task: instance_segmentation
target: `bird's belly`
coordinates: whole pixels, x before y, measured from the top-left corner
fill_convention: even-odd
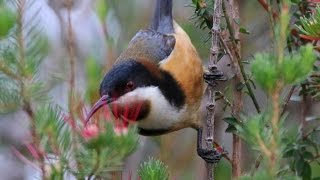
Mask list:
[[[184,108],[180,109],[173,108],[170,104],[166,104],[166,106],[161,106],[161,104],[153,104],[153,106],[150,111],[147,117],[138,121],[138,127],[147,130],[155,129],[162,130],[169,130],[173,128],[182,123],[183,123],[184,119],[185,110]]]

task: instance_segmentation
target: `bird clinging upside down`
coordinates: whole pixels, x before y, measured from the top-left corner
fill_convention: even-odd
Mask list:
[[[117,106],[117,112],[112,111],[114,113],[125,112],[120,109],[129,108],[129,111],[135,111],[139,104],[140,110],[134,118],[127,115],[133,113],[127,113],[126,120],[136,120],[138,128],[139,134],[148,136],[164,134],[190,127],[198,130],[198,154],[208,162],[214,162],[219,160],[221,154],[215,150],[211,151],[201,149],[200,143],[201,135],[200,105],[204,91],[203,68],[201,60],[189,37],[186,33],[178,24],[173,21],[172,14],[172,0],[157,0],[153,20],[150,29],[144,29],[139,31],[132,39],[129,44],[127,49],[122,52],[111,69],[105,76],[100,86],[100,92],[101,98],[94,106],[88,115],[87,120],[100,108],[105,105]],[[218,73],[215,75],[206,80],[213,80],[221,78],[222,74]]]

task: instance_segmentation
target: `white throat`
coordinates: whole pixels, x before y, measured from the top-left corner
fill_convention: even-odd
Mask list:
[[[138,121],[138,127],[145,129],[168,129],[177,123],[184,119],[184,115],[186,111],[186,108],[178,109],[170,104],[164,96],[159,88],[155,86],[144,87],[138,88],[133,91],[126,94],[118,99],[117,103],[126,104],[131,102],[129,101],[140,100],[146,100],[150,101],[150,105],[151,109],[147,117],[143,119]]]

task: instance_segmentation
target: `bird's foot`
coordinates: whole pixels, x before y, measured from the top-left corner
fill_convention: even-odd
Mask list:
[[[204,73],[203,77],[205,81],[205,82],[212,86],[216,86],[217,85],[217,81],[226,81],[227,79],[224,75],[224,73],[222,71],[218,70],[216,66],[215,66],[209,71]]]
[[[221,159],[222,155],[226,153],[225,152],[223,149],[222,152],[219,148],[215,148],[211,150],[198,148],[197,151],[199,156],[203,159],[208,163],[218,163]]]

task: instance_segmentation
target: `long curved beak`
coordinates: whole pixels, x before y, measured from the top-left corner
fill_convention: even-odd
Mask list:
[[[85,121],[85,125],[87,125],[87,123],[88,123],[90,119],[96,111],[97,111],[102,107],[105,105],[110,103],[114,101],[114,99],[107,95],[103,95],[94,105],[87,116]]]

